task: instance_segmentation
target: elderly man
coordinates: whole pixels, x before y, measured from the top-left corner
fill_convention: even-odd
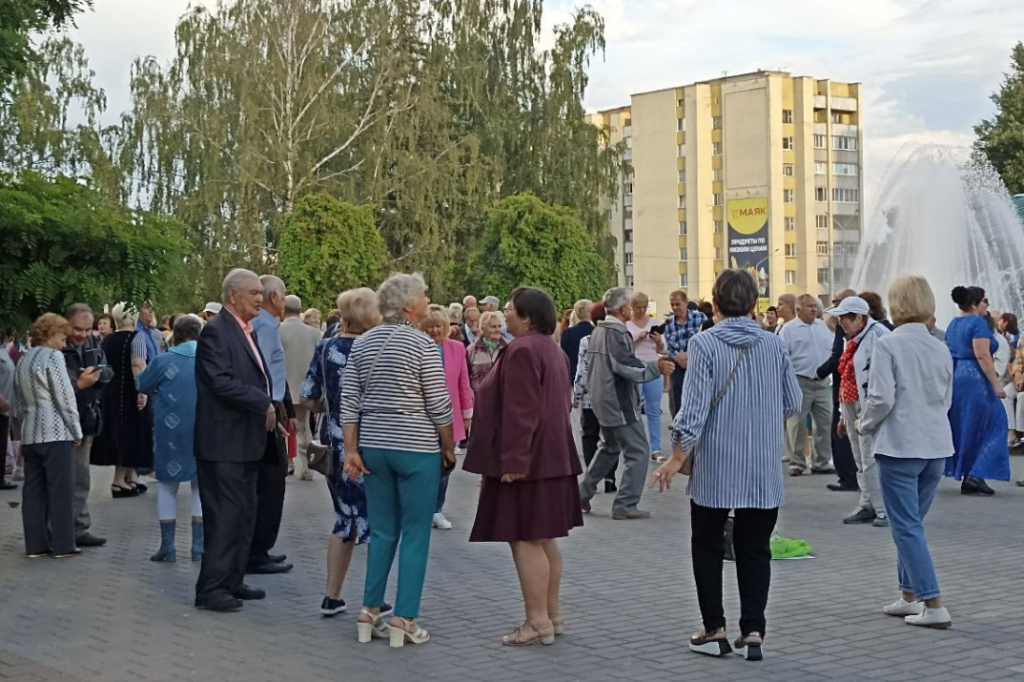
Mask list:
[[[145,343],[146,353],[145,361],[147,366],[160,354],[169,350],[165,337],[156,326],[156,314],[152,302],[146,301],[140,309],[136,327]]]
[[[594,326],[590,319],[590,313],[594,303],[586,299],[581,299],[574,304],[574,312],[579,321],[574,325],[563,332],[560,342],[562,350],[569,356],[569,370],[570,382],[574,382],[577,370],[580,343],[584,337],[589,336],[593,332]]]
[[[222,304],[218,302],[213,301],[207,302],[204,308],[199,315],[205,322],[220,312],[222,308]]]
[[[101,402],[102,385],[110,382],[114,377],[114,370],[108,364],[99,340],[92,335],[94,313],[86,303],[76,303],[67,308],[65,315],[71,329],[64,351],[64,358],[74,391],[83,434],[82,440],[73,450],[74,507],[76,543],[80,547],[96,547],[104,545],[107,541],[90,533],[91,521],[88,505],[91,484],[90,469],[90,455],[92,444],[102,429]]]
[[[591,501],[598,485],[612,469],[622,454],[625,466],[622,481],[612,507],[613,519],[620,520],[649,518],[651,513],[637,508],[642,494],[650,451],[644,427],[640,419],[640,406],[637,385],[672,373],[676,363],[666,357],[655,361],[641,361],[635,355],[632,337],[625,325],[632,313],[629,290],[617,287],[607,291],[602,299],[608,316],[596,326],[590,338],[587,356],[587,386],[593,411],[600,426],[601,442],[580,486],[581,505],[584,512],[591,512]]]
[[[253,574],[273,574],[287,572],[293,568],[292,564],[285,563],[286,556],[269,554],[278,537],[282,517],[288,465],[286,436],[283,427],[287,423],[287,431],[293,433],[297,431],[296,414],[291,398],[287,378],[287,367],[284,348],[279,335],[280,319],[284,312],[286,293],[284,282],[276,276],[266,275],[259,277],[263,292],[260,312],[252,324],[257,343],[269,370],[271,387],[271,400],[277,412],[279,428],[268,432],[258,474],[256,523],[246,572]],[[319,337],[319,329],[306,325],[309,330]]]
[[[278,331],[285,358],[288,389],[292,397],[301,395],[301,387],[308,371],[320,338],[319,332],[301,322],[302,302],[298,296],[289,295],[284,298],[284,318]],[[312,438],[309,423],[309,409],[299,404],[295,404],[295,416],[297,423],[297,455],[295,459],[295,474],[303,481],[313,481],[313,474],[308,466],[307,451]]]
[[[840,388],[839,360],[845,347],[846,337],[841,325],[837,323],[834,335],[831,354],[828,360],[817,369],[817,378],[822,379],[831,376],[832,384],[833,409],[832,424],[830,433],[833,463],[839,480],[826,486],[829,490],[840,492],[845,491],[859,491],[857,480],[857,469],[848,435],[839,436],[838,425],[841,417],[839,408]],[[853,289],[844,289],[832,297],[832,305],[837,307],[844,299],[858,295]]]
[[[204,554],[197,584],[195,605],[202,610],[231,611],[241,608],[244,600],[265,598],[263,590],[249,588],[243,581],[255,527],[259,468],[267,448],[267,440],[277,428],[278,414],[271,400],[273,388],[268,367],[256,342],[251,321],[259,315],[264,288],[255,273],[242,269],[233,269],[222,284],[223,309],[206,324],[199,338],[196,354],[197,403],[195,433],[195,450],[204,520]]]
[[[469,310],[471,308],[477,308],[478,306],[477,298],[472,295],[468,295],[464,297],[462,303],[464,311]]]
[[[812,414],[814,426],[814,446],[810,470],[815,473],[834,473],[831,463],[831,429],[833,409],[830,377],[818,379],[818,369],[831,357],[833,334],[819,317],[819,300],[810,294],[803,294],[798,301],[797,316],[785,323],[780,335],[792,362],[803,396],[802,406],[799,412],[787,421],[787,443],[790,459],[790,476],[798,476],[806,473],[808,467],[804,453],[807,437],[807,415]],[[780,296],[780,314],[782,309]]]

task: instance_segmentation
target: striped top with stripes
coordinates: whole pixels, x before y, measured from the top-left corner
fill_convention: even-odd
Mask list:
[[[453,411],[446,385],[442,361],[436,344],[425,334],[408,325],[385,324],[372,329],[355,340],[348,362],[342,389],[340,409],[342,424],[359,424],[359,446],[434,453],[441,450],[437,427],[453,425]],[[377,354],[380,353],[368,385],[367,379]]]
[[[710,329],[694,336],[688,344],[688,366],[679,410],[672,428],[672,441],[693,455],[693,470],[687,491],[693,502],[704,507],[769,509],[781,506],[784,496],[781,458],[782,454],[783,420],[800,409],[802,396],[792,364],[780,338],[759,328],[756,323],[746,318],[727,318]],[[723,387],[736,364],[742,347],[748,348],[745,357],[723,397],[712,410],[711,403]]]

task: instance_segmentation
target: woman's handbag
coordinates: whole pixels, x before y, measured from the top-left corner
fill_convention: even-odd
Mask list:
[[[713,410],[724,398],[737,374],[749,347],[744,346],[740,350],[737,360],[722,387],[711,402],[710,409]],[[692,475],[693,463],[693,452],[685,455],[680,471],[683,475],[688,476]]]

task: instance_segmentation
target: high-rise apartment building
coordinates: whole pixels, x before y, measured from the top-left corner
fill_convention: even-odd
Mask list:
[[[783,293],[810,293],[825,297],[849,284],[860,241],[863,213],[862,86],[798,76],[776,71],[760,71],[632,96],[631,106],[594,114],[589,120],[608,129],[610,143],[625,140],[625,152],[634,172],[622,178],[620,197],[608,206],[611,233],[619,239],[620,283],[647,292],[661,313],[667,311],[669,292],[684,287],[693,299],[709,299],[716,274],[728,267],[743,267],[758,275],[762,296],[758,306],[763,310]]]

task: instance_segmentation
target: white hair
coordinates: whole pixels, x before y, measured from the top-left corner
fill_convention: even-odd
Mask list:
[[[263,287],[264,298],[268,299],[271,295],[275,295],[279,298],[285,297],[286,289],[284,282],[279,277],[272,275],[262,275],[259,279]]]
[[[630,305],[630,294],[628,289],[620,287],[615,287],[606,291],[603,297],[602,301],[608,315],[612,315],[624,307]]]
[[[391,324],[401,323],[405,320],[403,313],[405,307],[415,302],[417,298],[428,289],[421,273],[415,273],[409,274],[403,273],[393,275],[380,285],[377,291],[379,309],[384,323]]]
[[[302,314],[302,303],[300,297],[296,295],[289,295],[285,297],[284,304],[284,311],[286,315],[297,316]]]
[[[250,270],[242,268],[233,268],[224,279],[222,285],[222,301],[227,304],[229,292],[236,292],[242,290],[245,283],[251,280],[255,280],[259,281],[259,276]]]

